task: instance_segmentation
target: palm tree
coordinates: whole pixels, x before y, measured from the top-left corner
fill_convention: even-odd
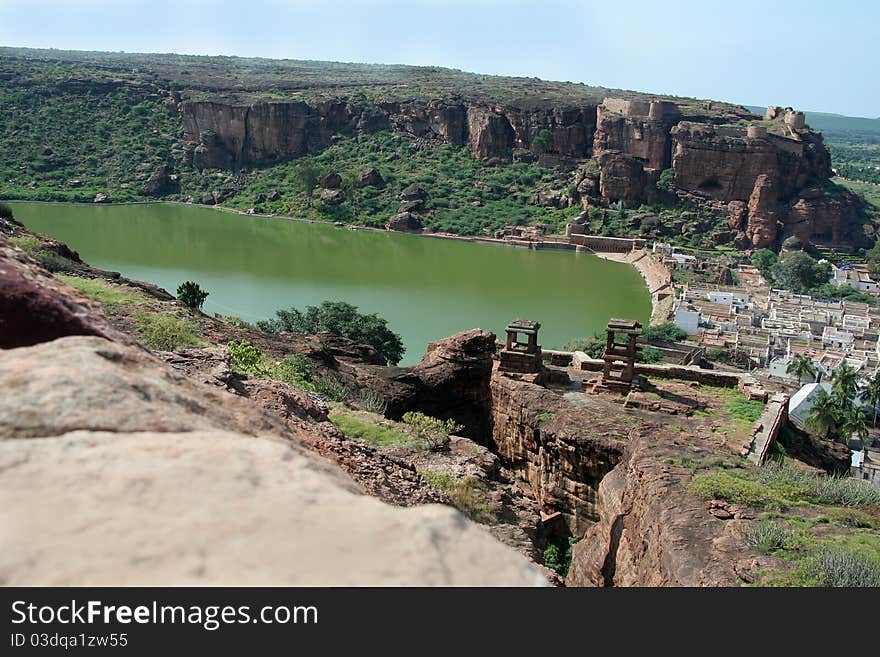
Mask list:
[[[842,405],[846,405],[851,404],[858,390],[858,376],[856,370],[848,365],[842,364],[832,372],[833,392],[839,395]]]
[[[850,439],[854,434],[858,437],[863,448],[865,448],[869,442],[869,432],[867,427],[865,414],[863,409],[857,405],[853,404],[844,411],[840,428],[841,436],[847,445]]]
[[[878,413],[878,406],[880,406],[880,372],[877,372],[867,383],[863,390],[863,399],[874,409],[873,424],[876,428]]]
[[[812,404],[806,422],[807,425],[818,433],[822,435],[823,438],[828,439],[832,432],[836,432],[839,426],[839,420],[840,414],[838,401],[823,388],[819,388],[815,393],[812,400]]]
[[[806,375],[811,378],[815,376],[815,368],[812,361],[802,354],[795,354],[792,360],[786,368],[786,373],[797,377],[800,384]]]

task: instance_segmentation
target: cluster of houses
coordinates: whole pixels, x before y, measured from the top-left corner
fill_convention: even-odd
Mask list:
[[[707,351],[714,348],[732,356],[737,364],[750,370],[756,376],[797,390],[791,398],[789,413],[793,422],[803,424],[809,412],[812,397],[820,387],[828,387],[827,379],[841,364],[847,364],[867,379],[880,370],[880,308],[865,303],[836,299],[818,298],[769,287],[754,267],[742,264],[736,267],[734,284],[722,285],[711,282],[717,276],[700,276],[699,272],[706,270],[699,257],[667,250],[667,245],[658,245],[654,251],[661,254],[667,266],[685,267],[696,274],[675,288],[674,324],[685,331]],[[864,268],[850,265],[832,265],[832,283],[837,286],[849,286],[867,294],[880,296],[880,287]],[[853,452],[853,474],[880,486],[880,451],[856,448]],[[812,362],[816,374],[800,379],[787,371],[795,355],[802,355]]]

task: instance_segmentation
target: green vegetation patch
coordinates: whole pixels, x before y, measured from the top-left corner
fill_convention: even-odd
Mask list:
[[[87,279],[69,275],[58,274],[54,276],[62,282],[76,289],[92,299],[106,306],[145,306],[149,304],[149,298],[142,293],[127,286],[114,284],[102,279]]]
[[[51,249],[44,247],[40,240],[34,236],[17,236],[11,238],[12,244],[20,249],[35,260],[48,271],[53,272],[63,271],[71,269],[76,263],[60,255]]]
[[[497,514],[500,509],[500,504],[491,498],[491,492],[486,484],[478,478],[471,476],[458,479],[447,473],[429,469],[423,469],[418,472],[428,484],[448,495],[454,506],[472,520],[485,524],[491,524],[497,522]]]
[[[689,491],[705,499],[720,499],[749,506],[768,508],[781,508],[817,504],[823,504],[845,507],[858,507],[880,505],[880,491],[863,481],[847,477],[827,477],[804,471],[786,463],[782,464],[769,464],[756,471],[723,471],[697,475],[688,485]]]
[[[348,437],[357,439],[374,446],[413,446],[417,445],[416,441],[410,436],[398,430],[379,423],[380,421],[369,421],[353,414],[337,409],[330,413],[329,417],[331,422],[335,425]]]
[[[156,313],[136,312],[133,316],[137,322],[137,329],[144,336],[142,342],[147,346],[166,351],[174,351],[184,347],[204,344],[197,335],[195,325],[191,322],[179,318],[169,313]]]
[[[262,351],[260,347],[245,340],[228,342],[227,347],[230,357],[230,366],[234,371],[260,378],[273,379],[310,392],[315,392],[315,386],[312,382],[313,364],[310,358],[302,354],[292,354],[279,363],[275,361]]]

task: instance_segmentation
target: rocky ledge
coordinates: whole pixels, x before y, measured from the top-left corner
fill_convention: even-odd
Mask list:
[[[418,496],[425,485],[414,472],[374,457],[368,451],[340,447],[354,479],[323,455],[346,442],[319,407],[272,382],[251,382],[243,395],[184,373],[109,325],[95,304],[49,275],[0,235],[0,271],[8,285],[0,286],[0,304],[4,343],[0,353],[0,523],[4,528],[0,558],[0,584],[15,585],[539,585],[547,581],[533,565],[451,507],[432,504],[397,509],[363,493],[393,488],[400,497],[410,488],[410,503],[444,501],[440,494]],[[224,379],[222,367],[209,378]]]

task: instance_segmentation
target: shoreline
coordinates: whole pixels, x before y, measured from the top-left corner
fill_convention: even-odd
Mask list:
[[[384,228],[359,224],[345,224],[289,215],[251,213],[216,205],[206,205],[181,201],[154,200],[150,201],[134,201],[103,203],[85,203],[73,201],[37,201],[22,199],[7,199],[2,202],[56,205],[67,205],[109,207],[116,206],[166,204],[210,209],[239,216],[318,224],[355,231],[364,230],[382,233],[405,234],[428,238],[453,240],[535,250],[570,251],[574,253],[583,253],[575,244],[560,237],[550,238],[547,242],[517,241],[485,237],[465,236],[452,233],[435,233],[420,231],[391,231]],[[656,293],[665,287],[664,275],[655,272],[656,266],[646,266],[644,255],[653,260],[652,256],[645,250],[633,260],[632,255],[640,252],[636,250],[626,253],[595,251],[591,250],[586,253],[606,260],[633,266],[643,279],[648,292],[652,307],[650,324],[660,323],[668,313]],[[666,274],[672,282],[667,269]]]

